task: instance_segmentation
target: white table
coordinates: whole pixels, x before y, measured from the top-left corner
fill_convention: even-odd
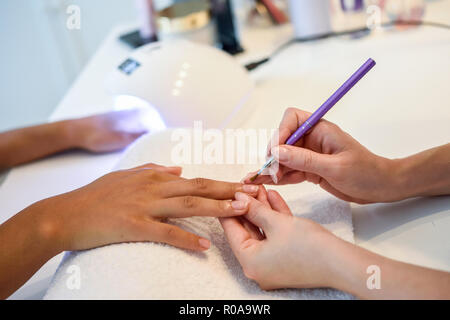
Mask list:
[[[276,127],[285,107],[295,105],[311,111],[342,83],[348,75],[370,56],[378,62],[377,66],[326,118],[338,124],[371,150],[387,157],[401,157],[450,141],[450,31],[422,27],[408,31],[383,33],[357,40],[343,38],[292,46],[268,64],[255,71],[253,76],[264,99],[257,116],[248,121],[247,126],[269,128]],[[425,266],[450,271],[450,196],[425,199],[414,199],[398,203],[361,206],[352,205],[355,230],[355,240],[358,245],[392,258]],[[0,223],[35,201],[80,187],[111,170],[121,154],[91,155],[80,152],[70,152],[13,169],[0,189]],[[117,41],[117,37],[128,27],[122,27],[112,31],[49,119],[56,120],[112,110],[112,99],[103,91],[104,76],[130,53],[129,49]],[[241,63],[263,56],[288,39],[292,32],[289,26],[276,28],[244,30],[243,37],[247,53],[237,58]],[[43,266],[11,299],[30,299],[42,297],[61,259],[60,254]],[[450,1],[441,1],[429,6],[426,19],[450,23]]]

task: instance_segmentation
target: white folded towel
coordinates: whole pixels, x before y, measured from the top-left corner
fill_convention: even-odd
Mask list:
[[[211,240],[212,244],[210,249],[203,253],[192,252],[157,243],[132,243],[118,244],[80,252],[68,252],[58,269],[44,299],[350,299],[352,295],[331,289],[301,289],[278,290],[269,292],[260,290],[257,284],[244,276],[242,269],[229,247],[219,222],[216,218],[195,217],[168,221]],[[353,243],[353,231],[351,213],[349,204],[333,197],[311,184],[302,184],[295,186],[275,187],[286,200],[295,215],[309,218],[323,225],[338,236]],[[118,165],[117,169],[131,168],[149,162],[167,165],[172,165],[170,153],[174,144],[171,140],[171,130],[143,137],[128,150]],[[231,181],[238,181],[250,170],[255,170],[255,166],[243,165],[183,165],[183,176],[188,178],[201,177]],[[79,287],[70,285],[75,270],[79,271],[80,280]]]

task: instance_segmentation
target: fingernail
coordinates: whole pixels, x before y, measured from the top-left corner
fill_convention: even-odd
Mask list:
[[[244,192],[251,193],[257,193],[259,189],[259,186],[254,185],[250,185],[246,184],[242,186],[244,187],[242,188]]]
[[[233,209],[237,210],[241,210],[246,209],[246,208],[248,204],[246,201],[232,201],[231,205]]]
[[[209,240],[201,238],[200,237],[199,242],[198,240],[200,246],[205,249],[209,249],[211,244]]]
[[[288,160],[288,151],[286,148],[282,147],[276,147],[272,149],[272,155],[279,161],[283,162]]]
[[[235,194],[235,199],[239,201],[249,202],[249,198],[245,193],[237,192]]]

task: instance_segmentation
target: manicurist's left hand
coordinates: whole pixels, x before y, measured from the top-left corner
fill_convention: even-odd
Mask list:
[[[341,239],[313,221],[293,216],[283,199],[274,191],[267,192],[261,187],[256,198],[240,193],[236,194],[236,199],[249,202],[248,214],[237,217],[220,218],[224,230],[232,250],[240,263],[246,276],[256,281],[263,290],[287,288],[306,288],[329,287],[348,292],[359,298],[372,299],[450,299],[450,273],[421,267],[389,259],[371,252]],[[378,290],[373,290],[373,274],[367,271],[374,267],[378,267],[381,274]]]
[[[244,273],[247,277],[256,281],[262,289],[268,290],[280,288],[297,288],[330,286],[329,282],[331,270],[327,253],[334,241],[338,240],[333,234],[318,224],[310,220],[294,217],[286,203],[276,191],[271,190],[267,192],[262,186],[256,198],[240,193],[236,193],[236,199],[249,202],[249,210],[246,215],[239,217],[220,218],[221,223],[233,251],[243,268]],[[257,229],[262,228],[263,234]]]

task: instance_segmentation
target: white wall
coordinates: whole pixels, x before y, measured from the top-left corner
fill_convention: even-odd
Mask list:
[[[129,22],[135,19],[134,0],[0,0],[0,131],[16,127],[45,121],[53,110],[81,69],[112,27],[123,22]],[[81,10],[81,30],[67,30],[66,23],[68,16],[66,12],[67,6],[73,4],[78,5]]]

